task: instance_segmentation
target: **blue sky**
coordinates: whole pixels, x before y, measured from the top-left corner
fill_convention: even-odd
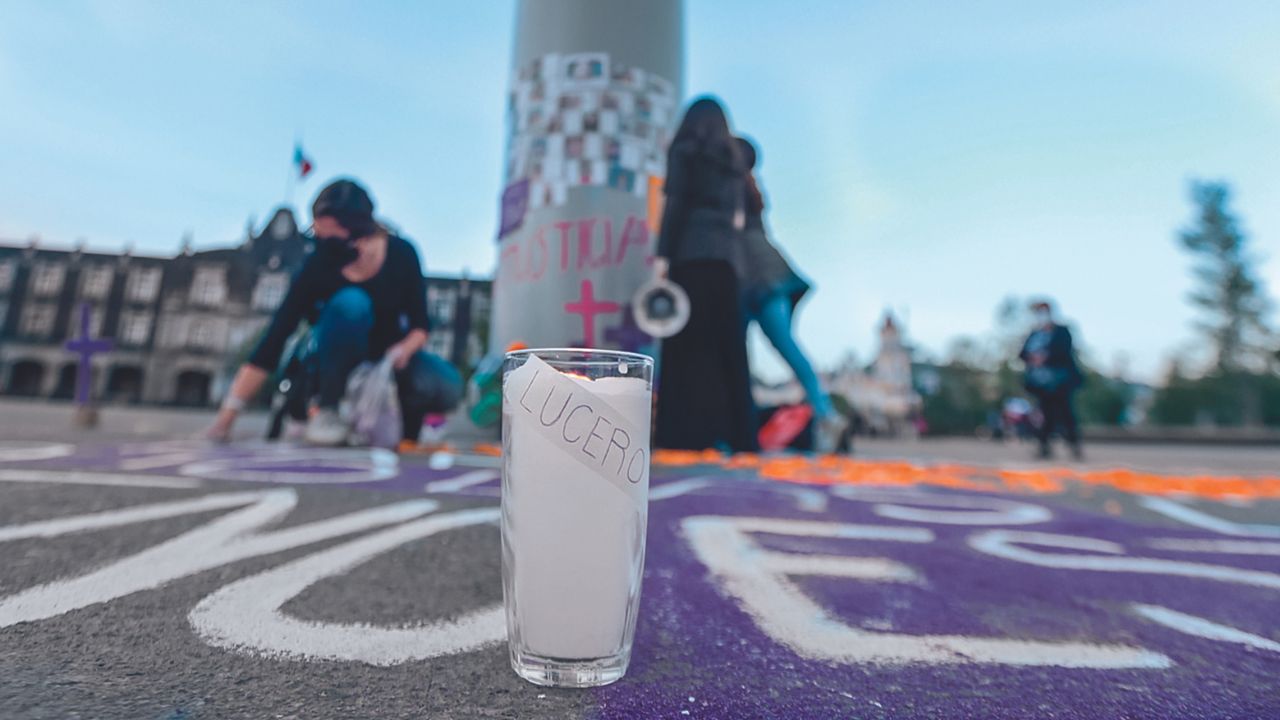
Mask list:
[[[1090,356],[1106,370],[1126,356],[1135,375],[1154,380],[1172,351],[1197,349],[1184,296],[1190,287],[1189,263],[1174,238],[1191,215],[1186,184],[1193,178],[1227,178],[1270,288],[1280,284],[1280,2],[984,2],[688,0],[686,93],[716,92],[728,103],[735,125],[760,143],[774,235],[817,287],[798,319],[800,336],[820,364],[831,364],[851,349],[864,361],[874,349],[874,324],[887,307],[905,316],[911,342],[941,356],[954,336],[987,332],[1002,296],[1047,294],[1057,299]],[[358,175],[374,190],[381,211],[421,244],[429,270],[487,272],[492,268],[504,129],[503,105],[514,13],[511,0],[466,3],[330,2],[199,3],[20,1],[6,3],[0,28],[0,238],[69,245],[84,237],[91,247],[169,254],[189,231],[198,247],[236,242],[251,215],[262,221],[285,196],[293,141],[299,135],[318,166],[315,176],[293,189],[295,202],[306,204],[324,179],[340,173]],[[779,365],[757,342],[754,353],[769,374]]]

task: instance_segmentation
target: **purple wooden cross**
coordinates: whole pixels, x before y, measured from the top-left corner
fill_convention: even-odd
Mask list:
[[[89,406],[91,399],[91,361],[94,354],[110,351],[113,347],[113,343],[106,339],[92,339],[90,331],[91,305],[87,302],[80,305],[80,337],[68,341],[65,345],[66,349],[79,355],[76,394],[76,404],[83,406]]]

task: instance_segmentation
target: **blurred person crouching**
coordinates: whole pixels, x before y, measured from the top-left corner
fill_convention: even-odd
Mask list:
[[[350,428],[338,411],[351,372],[364,361],[390,360],[393,365],[405,440],[416,441],[426,414],[448,412],[457,406],[462,394],[461,374],[448,362],[423,350],[430,333],[422,268],[414,246],[373,219],[374,203],[365,189],[351,179],[336,179],[317,195],[312,208],[314,249],[293,278],[288,291],[259,344],[235,376],[208,436],[225,442],[239,413],[258,392],[280,360],[287,341],[304,319],[311,325],[316,390],[303,438],[310,444],[330,446],[347,444]]]

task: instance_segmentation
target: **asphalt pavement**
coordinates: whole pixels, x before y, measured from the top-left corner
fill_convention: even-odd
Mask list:
[[[1086,465],[1033,466],[1023,447],[977,443],[862,443],[856,462],[837,459],[665,464],[654,468],[646,571],[632,668],[616,685],[587,691],[546,689],[520,681],[508,667],[501,610],[497,474],[492,456],[460,454],[452,464],[364,449],[324,452],[246,440],[223,448],[189,440],[208,415],[144,411],[108,414],[96,433],[73,431],[58,407],[3,404],[0,425],[0,718],[201,718],[1280,718],[1280,479],[1276,451],[1222,448],[1098,448]]]

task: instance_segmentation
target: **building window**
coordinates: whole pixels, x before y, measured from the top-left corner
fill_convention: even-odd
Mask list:
[[[265,326],[265,321],[250,321],[236,324],[228,332],[227,348],[229,352],[239,352],[248,350],[250,344],[256,341],[258,335]]]
[[[186,339],[186,324],[185,319],[170,317],[166,317],[161,322],[159,331],[158,344],[163,348],[176,348],[185,345]]]
[[[428,312],[434,326],[443,327],[452,325],[455,305],[455,293],[451,290],[447,291],[443,290],[435,293],[429,293]]]
[[[91,308],[89,320],[88,334],[92,338],[100,337],[101,331],[105,316],[105,309],[100,306]],[[81,311],[80,307],[75,307],[66,328],[66,334],[68,338],[76,338],[80,336],[81,330]]]
[[[219,335],[216,322],[210,319],[199,319],[192,322],[188,342],[191,347],[199,349],[212,350],[220,350]]]
[[[118,334],[120,341],[125,344],[137,346],[143,345],[147,342],[151,328],[151,315],[148,313],[126,312],[121,314],[120,326]]]
[[[156,267],[134,269],[129,276],[126,288],[126,296],[129,301],[140,303],[149,303],[154,301],[158,294],[161,278],[161,269]]]
[[[452,331],[435,331],[430,334],[427,348],[430,353],[443,357],[449,357],[452,349]]]
[[[109,266],[99,266],[95,267],[86,267],[82,272],[82,281],[81,292],[82,296],[88,299],[105,299],[109,293],[114,274],[113,269]]]
[[[280,304],[288,288],[289,278],[283,273],[271,273],[260,276],[254,292],[253,305],[255,309],[266,311],[274,311]]]
[[[20,324],[20,333],[28,337],[43,338],[51,334],[56,316],[56,305],[43,303],[41,304],[31,304],[24,308]]]
[[[52,263],[38,263],[34,269],[32,279],[32,287],[34,295],[45,297],[56,295],[60,292],[65,278],[66,270],[64,265]]]
[[[0,293],[6,293],[11,290],[16,272],[16,263],[12,261],[0,262]]]
[[[210,307],[215,307],[222,304],[226,298],[225,268],[219,266],[197,267],[193,280],[190,293],[190,301],[195,304]]]

